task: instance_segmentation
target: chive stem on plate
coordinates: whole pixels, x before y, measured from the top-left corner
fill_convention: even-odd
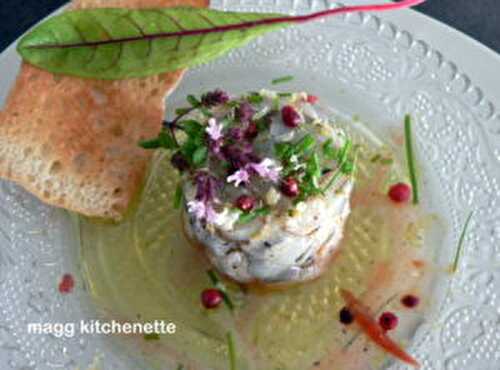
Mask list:
[[[221,292],[223,300],[226,305],[230,311],[234,311],[234,304],[229,296],[227,292],[227,289],[225,285],[218,276],[213,270],[209,270],[208,269],[207,274],[211,282],[214,286],[216,288]]]
[[[412,131],[412,126],[411,116],[407,114],[405,117],[404,126],[405,124],[405,141],[407,161],[411,185],[412,185],[413,199],[413,204],[418,204],[419,200],[418,183],[416,170],[415,159],[413,150]]]
[[[458,241],[457,249],[451,271],[452,273],[456,273],[458,269],[459,261],[460,263],[460,258],[462,254],[465,237],[471,220],[473,215],[473,211],[471,211],[468,216],[465,223]]]
[[[227,336],[227,341],[229,360],[229,369],[232,370],[237,370],[236,361],[236,352],[233,334],[229,331],[226,336]]]
[[[292,81],[295,78],[291,75],[287,75],[285,76],[284,76],[274,79],[271,81],[272,85],[275,85]]]

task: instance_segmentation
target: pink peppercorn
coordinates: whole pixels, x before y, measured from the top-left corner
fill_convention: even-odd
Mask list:
[[[255,204],[255,198],[252,197],[248,195],[242,195],[236,199],[236,207],[245,212],[249,212],[250,211],[254,208]]]
[[[307,98],[307,102],[311,104],[316,104],[318,102],[319,98],[317,96],[313,95],[308,95]]]
[[[203,306],[207,309],[211,309],[215,308],[220,305],[223,299],[222,293],[217,289],[209,288],[211,289],[206,289],[202,292],[201,297],[201,301]]]
[[[72,275],[70,274],[64,274],[62,277],[58,287],[60,293],[65,294],[71,293],[75,285],[74,279]]]
[[[283,107],[281,111],[282,117],[282,119],[285,125],[286,126],[290,128],[295,128],[299,126],[301,122],[301,117],[294,107],[293,107],[289,105]]]
[[[394,185],[389,189],[388,195],[391,200],[396,203],[403,203],[408,202],[411,196],[411,187],[408,185],[404,183],[398,183]]]
[[[395,329],[397,327],[399,320],[397,316],[394,313],[390,312],[385,312],[380,316],[379,320],[379,324],[382,328],[383,330],[387,331]]]
[[[401,302],[405,307],[410,308],[414,308],[419,305],[420,301],[421,300],[417,297],[409,294],[410,295],[406,295],[401,298]]]
[[[297,180],[291,177],[287,177],[289,178],[284,179],[282,183],[280,188],[282,193],[286,196],[292,198],[298,196],[299,192],[300,192],[299,185]]]

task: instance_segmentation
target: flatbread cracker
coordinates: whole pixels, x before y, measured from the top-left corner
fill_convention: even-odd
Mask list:
[[[152,153],[139,148],[137,144],[140,140],[156,136],[164,116],[164,98],[170,94],[183,76],[184,70],[149,77],[115,81],[90,80],[67,76],[55,75],[23,62],[20,73],[0,115],[0,176],[16,182],[46,203],[95,217],[111,218],[117,220],[121,218],[141,185]],[[181,5],[203,7],[208,6],[208,0],[74,0],[73,8],[118,7],[138,8],[176,6]]]

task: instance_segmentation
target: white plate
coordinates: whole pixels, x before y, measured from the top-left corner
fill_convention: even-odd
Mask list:
[[[426,369],[445,369],[498,370],[500,366],[500,190],[498,180],[500,173],[500,117],[492,101],[500,101],[498,69],[500,65],[498,57],[486,48],[455,31],[412,11],[400,11],[380,16],[352,15],[287,30],[264,38],[213,63],[190,72],[171,100],[174,105],[184,97],[187,91],[200,91],[217,85],[235,92],[268,85],[273,77],[290,73],[297,77],[287,88],[306,89],[345,112],[358,115],[375,126],[400,126],[403,113],[410,112],[415,116],[419,156],[425,170],[425,187],[434,194],[429,203],[440,208],[449,230],[437,259],[444,266],[451,260],[467,211],[475,211],[459,273],[449,279],[443,279],[437,288],[435,311],[419,329],[410,348]],[[67,213],[44,205],[16,186],[2,181],[0,187],[0,313],[0,369],[86,369],[97,359],[103,369],[140,369],[132,356],[120,350],[115,342],[100,336],[78,335],[72,338],[57,338],[51,335],[28,335],[28,322],[69,322],[96,316],[85,289],[77,289],[73,295],[63,296],[57,293],[57,283],[62,273],[78,271],[78,236]],[[255,0],[216,0],[212,6],[234,10],[291,11],[308,12],[322,8],[328,2],[316,0],[277,0],[268,2]],[[4,99],[17,71],[19,60],[12,46],[0,58],[0,102]],[[395,363],[390,369],[401,369],[406,367]],[[469,75],[460,71],[459,65],[469,71]]]

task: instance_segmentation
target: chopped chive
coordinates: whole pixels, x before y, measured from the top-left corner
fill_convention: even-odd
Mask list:
[[[411,116],[407,114],[405,117],[405,142],[407,158],[408,167],[413,194],[413,204],[418,204],[419,202],[418,183],[417,179],[415,162],[413,150],[412,136],[411,123]]]
[[[452,273],[456,273],[458,269],[458,265],[462,254],[464,240],[470,222],[473,215],[473,212],[471,211],[467,218],[461,233],[459,240],[455,257],[452,268]]]
[[[227,335],[228,354],[229,356],[229,369],[232,370],[237,370],[236,361],[236,352],[235,347],[234,338],[231,332],[228,332]]]
[[[337,151],[334,147],[333,144],[333,140],[330,138],[323,144],[322,149],[324,154],[327,159],[335,159],[337,155]]]
[[[374,163],[378,161],[382,158],[380,154],[377,154],[373,156],[370,161],[372,163]]]
[[[160,338],[159,334],[157,333],[150,333],[148,334],[144,334],[144,336],[143,336],[146,341],[159,340]]]
[[[174,196],[174,200],[173,205],[175,209],[179,209],[182,203],[183,197],[183,189],[181,183],[179,183],[176,188],[176,190]]]
[[[344,163],[347,159],[350,152],[352,148],[352,141],[348,138],[340,151],[338,152],[337,159],[340,164]]]
[[[292,93],[286,92],[281,92],[277,94],[279,98],[280,97],[284,98],[288,97],[292,97],[293,95]]]
[[[221,292],[223,300],[226,305],[230,311],[234,311],[234,305],[232,301],[227,293],[227,289],[225,285],[213,270],[209,270],[208,269],[207,274],[211,282],[214,286],[216,288]]]
[[[274,85],[289,82],[295,79],[294,78],[292,75],[287,75],[285,76],[284,76],[274,79],[271,81],[272,85]]]
[[[263,207],[247,213],[242,213],[239,218],[238,222],[243,224],[248,223],[254,220],[259,217],[269,215],[270,211],[269,207]]]
[[[392,165],[394,162],[395,161],[391,158],[382,158],[380,161],[381,164],[384,165]]]
[[[248,102],[249,102],[253,104],[259,104],[263,102],[264,98],[257,92],[252,92],[247,98]]]
[[[217,275],[213,270],[208,270],[207,273],[211,282],[214,286],[220,283],[220,280]]]
[[[316,142],[315,138],[311,135],[307,134],[295,144],[294,144],[293,148],[295,153],[300,154],[307,152],[315,146]]]

